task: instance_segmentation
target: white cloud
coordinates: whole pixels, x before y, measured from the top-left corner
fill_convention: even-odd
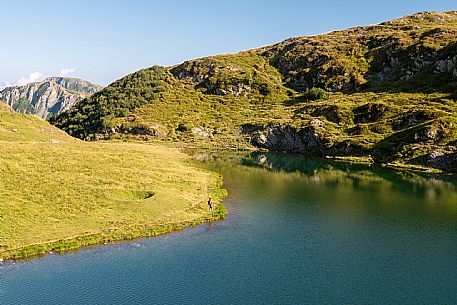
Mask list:
[[[17,81],[13,83],[9,82],[0,82],[0,90],[2,90],[7,87],[18,86],[22,86],[26,85],[30,83],[42,81],[45,77],[44,73],[38,72],[32,72],[27,76],[23,77]],[[61,68],[59,72],[59,76],[65,76],[74,73],[76,70],[73,68]]]
[[[59,73],[61,76],[65,76],[71,74],[75,72],[75,69],[73,68],[62,68],[59,72]]]
[[[28,77],[23,77],[16,82],[15,85],[19,86],[23,86],[29,83],[35,82],[39,81],[43,79],[43,73],[39,72],[31,72]]]

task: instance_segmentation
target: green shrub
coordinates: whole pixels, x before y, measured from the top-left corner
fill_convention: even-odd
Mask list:
[[[326,99],[327,97],[327,93],[324,89],[320,88],[316,88],[314,87],[310,89],[309,89],[304,92],[303,97],[307,99],[312,101]]]
[[[67,131],[70,135],[81,138],[89,138],[98,133],[107,133],[114,127],[113,120],[119,117],[124,117],[134,109],[148,103],[158,100],[160,94],[166,90],[167,71],[164,67],[154,66],[153,67],[136,72],[125,77],[113,83],[99,92],[86,99],[80,101],[72,108],[68,111],[51,117],[49,121],[58,127]]]

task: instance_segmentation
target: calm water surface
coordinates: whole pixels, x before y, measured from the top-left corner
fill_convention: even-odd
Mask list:
[[[2,264],[0,272],[0,304],[260,304],[457,304],[457,179],[450,177],[435,177],[339,163],[327,163],[291,155],[263,154],[236,156],[212,156],[202,154],[197,156],[203,166],[223,173],[230,195],[224,202],[231,216],[224,221],[189,229],[175,234],[91,248],[63,255],[54,254],[32,260]]]

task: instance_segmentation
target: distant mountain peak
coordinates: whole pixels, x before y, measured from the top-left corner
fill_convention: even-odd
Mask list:
[[[22,113],[27,113],[34,114],[42,118],[47,119],[52,115],[60,113],[69,109],[80,100],[86,98],[102,89],[102,87],[81,79],[53,76],[55,77],[49,77],[42,81],[30,83],[22,86],[8,86],[0,90],[0,99],[15,110]]]

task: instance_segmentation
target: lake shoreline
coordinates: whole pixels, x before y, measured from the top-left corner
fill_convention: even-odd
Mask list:
[[[300,303],[333,304],[342,300],[347,303],[409,303],[452,304],[456,297],[456,284],[454,279],[457,218],[455,203],[457,191],[457,176],[440,179],[428,179],[427,175],[403,173],[386,168],[304,158],[288,154],[254,154],[243,157],[235,152],[231,154],[196,154],[203,161],[195,161],[195,165],[209,172],[220,173],[224,178],[224,187],[231,195],[222,201],[230,214],[222,221],[205,224],[160,237],[123,241],[87,248],[61,255],[56,253],[28,260],[8,262],[2,265],[3,304],[94,304],[102,302],[113,304],[151,303],[158,304],[213,304],[215,299],[224,304],[239,303],[254,304],[260,300],[273,304],[296,304]],[[205,201],[199,200],[202,205],[190,219],[198,218],[199,212],[210,214]],[[417,280],[418,274],[422,278],[419,286]]]
[[[52,253],[63,253],[76,251],[80,249],[105,244],[112,244],[118,242],[132,240],[142,238],[156,237],[162,235],[177,232],[209,222],[218,221],[224,219],[227,213],[223,204],[218,201],[227,196],[226,190],[222,188],[222,177],[219,176],[211,188],[211,195],[216,205],[213,215],[204,214],[194,220],[170,223],[158,226],[147,227],[139,229],[129,230],[109,231],[76,236],[42,243],[37,243],[15,249],[7,250],[0,254],[0,258],[4,261],[14,261],[33,258]],[[444,175],[455,175],[455,173],[437,170],[432,168],[417,166],[410,166],[402,164],[377,164],[369,161],[363,158],[343,157],[326,157],[322,158],[312,158],[314,159],[331,161],[352,164],[364,164],[370,166],[410,172]],[[238,151],[263,153],[267,153],[270,151],[260,150],[244,150],[242,149]],[[197,149],[188,147],[183,150],[189,150],[196,151],[200,150],[207,151],[214,151],[214,149]],[[217,149],[215,151],[224,151]]]
[[[221,220],[227,213],[220,201],[228,194],[222,187],[222,178],[219,174],[193,166],[188,156],[178,151],[167,147],[126,143],[79,143],[70,145],[56,144],[31,145],[27,143],[5,143],[4,148],[9,150],[8,158],[2,159],[7,170],[1,175],[7,191],[0,196],[2,221],[0,228],[2,239],[0,247],[0,260],[16,260],[54,252],[64,252],[76,250],[83,247],[123,240],[130,240],[138,238],[156,236],[181,230],[207,222]],[[207,203],[208,197],[213,199],[214,212],[210,213]],[[23,171],[14,170],[18,164]],[[32,158],[31,154],[40,157]],[[47,166],[51,162],[53,167]]]
[[[83,248],[93,247],[105,244],[113,244],[119,242],[144,238],[155,237],[167,234],[174,233],[203,224],[222,220],[226,217],[227,213],[223,204],[219,202],[213,214],[209,217],[205,216],[191,221],[187,221],[176,223],[172,223],[152,228],[146,228],[143,230],[137,230],[121,232],[114,232],[110,234],[98,233],[87,235],[72,237],[68,239],[62,239],[45,243],[39,243],[4,252],[2,255],[2,262],[10,262],[31,259],[44,256],[48,254],[56,253],[60,254],[77,251]]]

